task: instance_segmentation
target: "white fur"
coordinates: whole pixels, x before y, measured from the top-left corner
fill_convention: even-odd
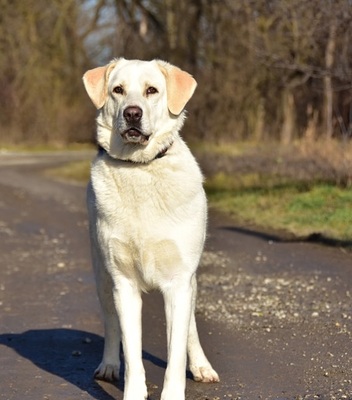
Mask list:
[[[141,325],[141,292],[157,289],[164,294],[167,325],[168,361],[161,400],[183,400],[185,396],[185,375],[187,352],[189,357],[189,364],[195,380],[207,382],[219,381],[217,373],[213,370],[200,345],[194,315],[196,292],[196,271],[204,244],[207,208],[200,169],[188,148],[179,135],[184,119],[184,111],[179,116],[169,113],[166,89],[166,76],[161,72],[165,63],[158,61],[147,62],[118,59],[108,76],[106,101],[97,116],[97,141],[107,152],[100,153],[92,164],[91,179],[88,188],[88,203],[93,261],[99,296],[105,320],[105,343],[103,359],[96,371],[96,377],[109,380],[116,379],[120,370],[119,344],[122,339],[125,361],[125,383],[124,400],[143,400],[147,398],[144,367],[142,362]],[[140,128],[149,138],[147,144],[137,144],[126,142],[120,134],[127,128],[122,111],[129,106],[137,106],[144,110]],[[159,92],[149,96],[145,95],[145,86],[154,86]],[[116,95],[112,90],[118,85],[124,85],[124,95]],[[155,158],[165,148],[167,153],[162,158]]]

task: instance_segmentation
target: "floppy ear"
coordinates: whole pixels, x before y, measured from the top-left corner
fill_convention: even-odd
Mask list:
[[[195,90],[197,83],[195,79],[188,73],[166,62],[158,61],[158,65],[164,75],[165,75],[166,81],[167,96],[168,108],[171,113],[175,115],[179,115],[181,113],[185,106],[192,96]]]
[[[83,80],[85,88],[90,98],[97,109],[100,109],[105,103],[107,96],[107,86],[109,75],[111,71],[116,65],[118,61],[112,61],[112,62],[103,67],[98,67],[87,71],[83,76]]]

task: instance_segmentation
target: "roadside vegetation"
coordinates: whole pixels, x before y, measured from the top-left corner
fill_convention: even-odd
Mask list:
[[[321,145],[310,143],[308,152],[305,144],[301,143],[288,147],[255,145],[246,144],[238,147],[240,151],[236,154],[228,148],[225,152],[203,149],[198,154],[207,176],[205,184],[210,206],[231,214],[238,223],[245,225],[253,225],[264,230],[273,230],[304,239],[335,242],[352,246],[352,149],[350,145],[342,147],[333,141],[329,145],[329,151],[321,153]],[[216,166],[222,167],[216,171]]]
[[[320,183],[300,184],[293,182],[281,183],[267,188],[264,182],[254,187],[239,184],[237,188],[232,188],[224,184],[224,175],[209,180],[206,184],[206,189],[210,205],[230,214],[242,224],[249,224],[269,230],[280,230],[302,238],[333,239],[352,242],[352,214],[351,210],[352,198],[352,190],[339,188],[333,185]],[[235,176],[225,178],[225,181],[236,180]],[[245,177],[241,177],[242,182],[247,179]]]
[[[45,170],[45,175],[46,175],[55,179],[65,180],[67,181],[81,183],[83,184],[88,182],[89,178],[90,170],[90,161],[74,161],[76,162],[71,162],[59,167],[52,168]]]
[[[352,104],[351,87],[352,65],[352,9],[350,1],[299,0],[295,1],[279,0],[218,1],[204,0],[26,0],[1,1],[0,28],[0,108],[0,142],[21,144],[86,142],[93,139],[94,131],[91,122],[94,118],[95,111],[83,88],[82,75],[88,69],[105,64],[115,57],[146,59],[161,58],[181,67],[195,76],[198,86],[193,99],[188,106],[189,113],[187,138],[216,143],[275,140],[285,145],[302,138],[344,138],[350,141],[352,134]]]
[[[279,147],[275,150],[271,147],[250,143],[240,143],[236,146],[219,146],[191,145],[206,175],[205,187],[210,207],[229,214],[239,225],[254,226],[265,231],[277,231],[283,235],[326,242],[330,241],[352,247],[352,166],[339,170],[333,167],[335,163],[330,150],[328,159],[319,159],[317,146],[311,145],[309,155],[297,144],[290,149]],[[55,178],[86,183],[89,178],[90,161],[70,163],[58,168],[48,170],[47,174]],[[333,155],[340,159],[345,153],[352,154],[345,146],[343,153]],[[335,145],[332,141],[330,148]]]

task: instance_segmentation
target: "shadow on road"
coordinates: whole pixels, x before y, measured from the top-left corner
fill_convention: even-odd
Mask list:
[[[339,240],[328,237],[323,234],[319,233],[313,233],[308,236],[304,237],[297,237],[293,235],[285,233],[279,234],[272,233],[262,232],[256,230],[240,227],[234,227],[224,226],[219,229],[221,229],[238,233],[264,240],[264,241],[268,241],[288,243],[300,243],[304,242],[315,243],[333,247],[337,247],[349,249],[352,249],[352,240]]]
[[[0,335],[0,344],[9,347],[25,358],[29,360],[39,368],[63,379],[90,394],[93,398],[101,400],[113,400],[114,398],[102,387],[109,384],[94,381],[93,376],[93,372],[101,360],[101,356],[103,351],[103,337],[92,333],[77,330],[67,329],[48,329],[46,330],[30,330],[20,334],[6,333]],[[143,358],[147,360],[158,367],[165,369],[167,365],[165,361],[143,350]],[[123,392],[123,373],[124,371],[123,364],[120,373],[120,379],[117,383],[117,388]]]

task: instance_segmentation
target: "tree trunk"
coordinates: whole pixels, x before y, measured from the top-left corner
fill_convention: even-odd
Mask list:
[[[281,142],[283,145],[287,145],[291,143],[294,135],[295,127],[295,110],[294,97],[291,89],[286,87],[283,91],[283,123],[281,133]]]
[[[175,50],[177,43],[177,27],[176,16],[175,12],[173,8],[173,4],[172,0],[165,0],[166,16],[166,24],[167,36],[169,48],[171,51]]]
[[[329,30],[329,35],[325,53],[325,59],[326,75],[324,78],[324,121],[326,132],[326,136],[329,140],[333,135],[333,88],[332,77],[331,73],[334,61],[335,52],[336,44],[336,35],[337,25],[336,20],[332,20]]]
[[[309,142],[314,142],[317,136],[318,116],[318,111],[313,108],[312,104],[307,105],[307,126],[304,134],[304,138]]]
[[[260,142],[261,142],[264,136],[265,122],[265,107],[264,100],[265,99],[261,98],[258,105],[256,112],[256,119],[254,131],[254,135],[255,141]]]

